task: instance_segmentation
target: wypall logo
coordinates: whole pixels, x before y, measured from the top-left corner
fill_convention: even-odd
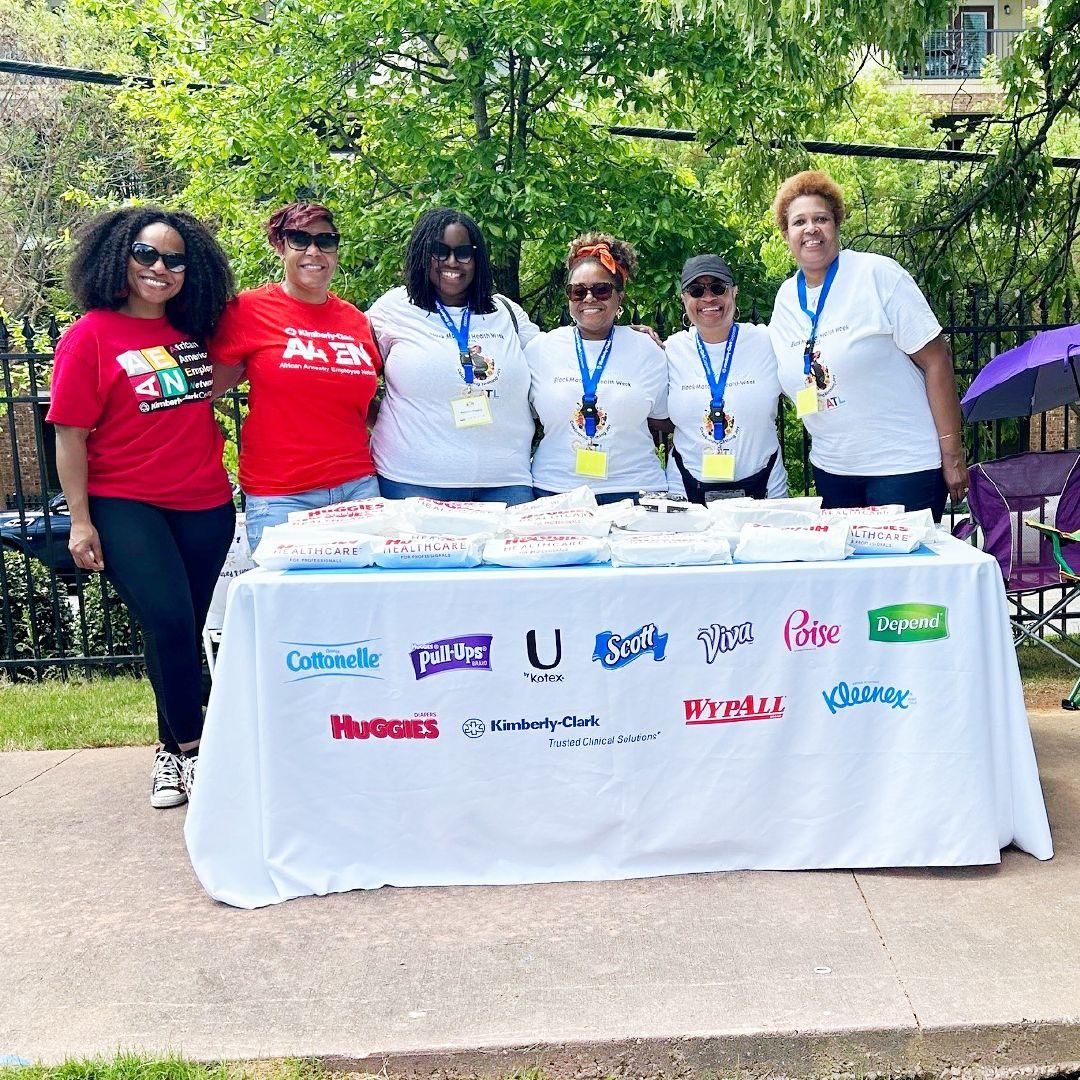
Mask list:
[[[559,666],[562,658],[561,630],[557,628],[554,631],[554,648],[553,659],[549,664],[540,660],[537,642],[537,634],[535,630],[528,631],[526,638],[527,652],[530,665],[538,671],[522,673],[527,680],[534,683],[543,682],[564,682],[564,674],[556,673],[551,670]]]
[[[625,666],[646,653],[651,653],[654,661],[659,662],[664,659],[669,634],[659,633],[655,623],[648,623],[626,637],[607,631],[597,634],[592,661],[599,661],[605,669],[614,670]]]
[[[286,652],[285,665],[289,672],[296,673],[296,677],[286,681],[293,682],[314,678],[333,676],[374,679],[379,679],[383,677],[379,672],[382,654],[370,647],[376,638],[340,643],[281,642],[287,646],[294,646]]]
[[[409,653],[417,680],[454,669],[490,670],[491,635],[469,635],[460,637],[436,640],[416,647]]]
[[[787,618],[784,628],[784,643],[789,652],[823,648],[838,643],[842,628],[837,624],[828,624],[811,617],[806,609],[794,609]]]
[[[687,726],[761,720],[778,719],[783,717],[785,710],[785,696],[757,696],[749,694],[741,698],[733,699],[684,699],[685,721]]]
[[[870,640],[882,642],[920,642],[944,639],[949,636],[947,607],[921,603],[905,603],[874,609],[868,612]]]
[[[831,713],[835,715],[843,709],[873,704],[886,705],[895,710],[906,710],[916,701],[909,690],[872,682],[849,683],[842,681],[828,691],[823,691],[822,696]]]
[[[740,645],[754,643],[752,622],[747,622],[726,626],[716,623],[698,630],[697,637],[703,644],[707,663],[712,664],[718,655],[732,651]]]

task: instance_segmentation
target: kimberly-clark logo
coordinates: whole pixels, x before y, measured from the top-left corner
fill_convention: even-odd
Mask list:
[[[915,701],[911,691],[873,682],[849,683],[841,681],[830,690],[822,692],[823,698],[833,716],[842,709],[876,703],[888,706],[892,709],[907,710]]]
[[[908,603],[888,606],[869,611],[869,640],[883,642],[919,642],[943,639],[949,636],[947,607],[937,605],[918,603]]]
[[[654,661],[658,662],[664,659],[669,634],[659,633],[655,623],[648,623],[625,637],[606,630],[596,636],[595,645],[592,661],[599,661],[605,669],[613,670],[623,667],[646,653],[652,653]]]
[[[411,651],[410,655],[417,680],[454,669],[490,670],[491,635],[470,635],[456,638],[441,639],[418,646]]]
[[[728,626],[714,623],[707,627],[699,629],[697,637],[704,645],[706,662],[712,664],[718,655],[732,651],[740,645],[754,643],[752,623],[748,621]]]
[[[329,676],[376,679],[383,678],[379,671],[382,654],[371,648],[371,644],[379,639],[373,638],[349,642],[335,643],[281,642],[287,646],[293,646],[285,655],[285,665],[288,671],[297,674],[289,682]]]

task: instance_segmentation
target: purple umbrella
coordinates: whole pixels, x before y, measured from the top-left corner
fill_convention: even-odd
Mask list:
[[[1080,377],[1076,365],[1080,355],[1080,324],[1058,329],[1040,332],[1021,345],[998,355],[980,371],[961,402],[964,418],[969,422],[1032,415],[1080,400]]]

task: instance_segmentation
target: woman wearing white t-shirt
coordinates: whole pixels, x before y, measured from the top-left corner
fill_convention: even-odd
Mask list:
[[[784,393],[796,402],[796,409],[812,438],[811,460],[817,489],[826,508],[891,503],[901,503],[909,510],[930,508],[939,521],[948,491],[955,505],[966,494],[968,482],[961,435],[961,416],[949,348],[936,318],[912,277],[891,258],[840,248],[838,232],[844,216],[843,195],[834,181],[824,172],[802,172],[782,183],[773,205],[774,217],[800,269],[779,288],[769,328]]]
[[[775,358],[767,327],[736,322],[737,287],[728,264],[717,254],[692,256],[684,265],[681,276],[681,297],[690,329],[673,334],[665,344],[668,363],[668,412],[675,431],[672,457],[688,499],[702,504],[708,491],[739,492],[754,498],[767,498],[770,476],[779,454],[776,420],[780,389]]]
[[[567,259],[569,311],[574,325],[538,335],[525,348],[532,379],[531,401],[545,432],[533,458],[533,487],[537,498],[588,484],[601,504],[636,497],[640,490],[667,489],[647,420],[666,417],[667,369],[664,353],[647,334],[614,322],[621,312],[625,288],[637,266],[637,255],[629,244],[605,234],[589,233],[571,242]]]
[[[385,393],[370,442],[383,496],[391,498],[422,496],[443,499],[521,503],[532,499],[529,457],[535,428],[529,402],[530,378],[522,347],[540,331],[516,303],[494,293],[488,249],[477,224],[466,214],[443,208],[426,212],[415,224],[406,253],[406,285],[383,294],[367,313],[384,359]]]

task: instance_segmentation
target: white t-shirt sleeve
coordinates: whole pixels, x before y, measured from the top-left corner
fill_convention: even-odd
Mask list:
[[[392,317],[391,311],[393,294],[399,290],[395,290],[385,293],[376,300],[366,312],[374,337],[384,360],[397,339],[394,331],[395,321]]]
[[[656,420],[668,419],[669,415],[668,404],[668,369],[666,353],[661,349],[654,346],[655,359],[657,376],[656,387],[656,395],[649,417]]]
[[[511,299],[500,294],[496,297],[496,304],[507,306],[513,313],[516,320],[518,334],[523,350],[541,331],[539,326],[532,321],[530,317],[520,305]]]
[[[942,328],[929,304],[911,275],[901,267],[897,266],[898,276],[892,292],[884,298],[883,307],[892,328],[892,335],[897,347],[910,356],[934,339],[942,332]]]

